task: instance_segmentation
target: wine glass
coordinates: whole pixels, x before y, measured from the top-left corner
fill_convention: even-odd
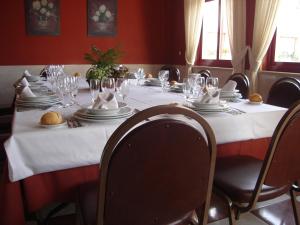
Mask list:
[[[140,85],[141,84],[141,80],[145,78],[145,76],[144,69],[142,68],[138,68],[137,72],[134,73],[135,76],[137,80],[137,84]]]
[[[115,91],[115,82],[114,78],[110,78],[106,77],[104,78],[102,78],[101,85],[102,92],[108,93],[112,93],[112,95]]]
[[[79,81],[78,77],[73,76],[71,77],[70,78],[70,92],[72,100],[72,104],[75,104],[76,102],[76,98],[78,93],[79,85]]]
[[[169,71],[167,70],[160,70],[158,74],[158,77],[161,83],[161,85],[164,91],[165,91],[165,90],[167,86],[167,82],[169,78]]]
[[[116,89],[118,94],[122,97],[123,101],[125,101],[125,98],[128,96],[130,87],[129,81],[125,78],[117,78],[116,83]]]
[[[218,89],[219,81],[217,77],[208,77],[206,80],[206,89],[209,95],[210,95],[214,94],[217,89]]]
[[[93,104],[94,103],[98,95],[100,89],[101,81],[98,79],[90,79],[89,82],[90,87],[90,91],[92,99]]]
[[[206,84],[205,82],[205,78],[200,76],[197,76],[195,79],[194,84],[192,89],[193,95],[193,96],[197,98],[197,96],[198,98],[200,94],[201,96],[203,92],[203,88],[204,89]]]

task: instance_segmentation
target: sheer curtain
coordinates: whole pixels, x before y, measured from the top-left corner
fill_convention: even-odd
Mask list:
[[[225,0],[227,17],[228,31],[232,59],[233,73],[243,73],[245,70],[245,58],[247,50],[246,43],[246,0]]]
[[[261,65],[263,58],[267,51],[274,34],[276,28],[277,22],[277,18],[280,6],[283,0],[256,0],[255,13],[253,36],[252,49],[250,49],[249,54],[250,68],[251,90],[253,92],[257,91],[257,73]]]
[[[184,9],[185,31],[185,39],[186,45],[185,58],[187,66],[187,73],[190,73],[191,69],[195,62],[197,53],[201,30],[202,25],[203,11],[205,0],[184,0]]]

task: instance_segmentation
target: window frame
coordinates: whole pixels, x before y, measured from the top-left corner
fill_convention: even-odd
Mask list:
[[[217,59],[213,60],[207,59],[202,59],[202,54],[203,36],[203,26],[202,24],[201,30],[201,34],[199,42],[199,44],[197,52],[197,56],[196,65],[206,66],[217,67],[221,67],[230,68],[232,67],[231,60],[227,60],[219,59],[219,52],[220,40],[220,36],[221,12],[221,0],[207,0],[204,2],[214,1],[218,1],[218,6],[219,4],[218,11],[218,27],[217,46]]]
[[[266,55],[265,60],[266,62],[264,67],[263,65],[263,69],[270,71],[287,72],[299,73],[300,71],[300,61],[299,63],[291,62],[276,62],[275,59],[276,42],[277,30],[276,30],[273,37]]]

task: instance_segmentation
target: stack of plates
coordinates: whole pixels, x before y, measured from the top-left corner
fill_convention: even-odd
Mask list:
[[[161,86],[161,83],[159,79],[155,78],[149,78],[145,80],[144,83],[145,86]]]
[[[207,114],[216,113],[225,112],[230,110],[230,107],[226,104],[217,103],[213,104],[202,103],[196,102],[195,101],[185,105],[188,107],[202,114]]]
[[[49,95],[44,95],[33,97],[20,97],[16,99],[16,106],[19,107],[27,107],[38,108],[50,106],[60,103],[60,99],[55,95],[53,94],[47,94]]]
[[[100,122],[106,120],[111,120],[123,118],[130,116],[133,112],[133,110],[124,103],[119,102],[119,108],[117,109],[98,109],[84,108],[79,110],[74,113],[74,117],[81,120],[91,122]]]
[[[242,98],[242,96],[240,92],[239,94],[239,90],[235,90],[233,91],[221,91],[220,96],[221,99],[229,101],[237,101]]]

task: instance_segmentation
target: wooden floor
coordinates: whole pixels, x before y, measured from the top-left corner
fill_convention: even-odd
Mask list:
[[[289,196],[285,195],[281,197],[274,200],[262,203],[259,203],[256,209],[250,213],[242,214],[240,219],[237,224],[242,225],[295,225],[293,217],[292,208],[290,203]],[[209,214],[209,225],[229,225],[227,217],[225,205],[222,200],[215,196],[213,196],[212,202]],[[61,215],[53,218],[49,221],[48,225],[72,225],[76,224],[76,216],[74,213],[74,206],[71,206],[70,209],[66,209],[62,214],[66,213],[67,215]],[[28,222],[27,225],[36,225],[36,222]]]

